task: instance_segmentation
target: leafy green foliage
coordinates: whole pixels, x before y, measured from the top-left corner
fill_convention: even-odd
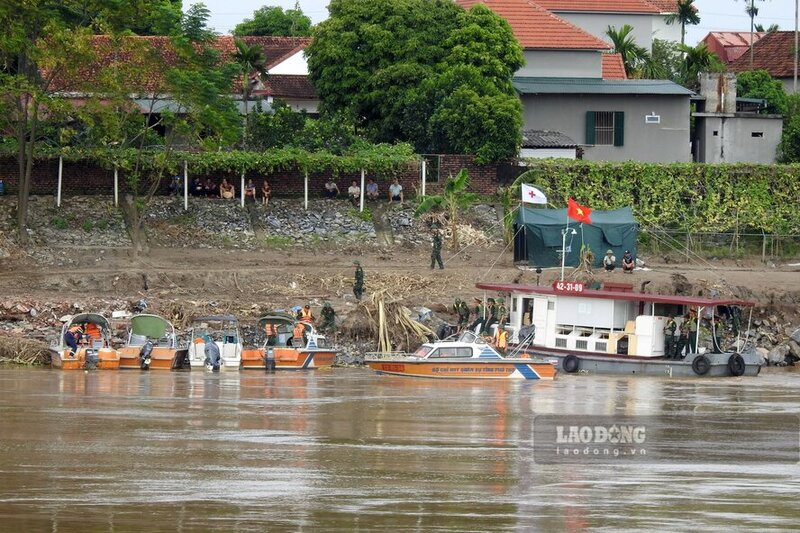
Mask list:
[[[237,36],[309,36],[311,31],[311,20],[298,8],[284,11],[281,7],[273,6],[263,6],[254,12],[252,19],[246,19],[234,28],[233,34]]]
[[[681,84],[690,89],[697,89],[699,86],[699,76],[701,72],[724,72],[725,66],[716,54],[710,51],[704,43],[700,43],[696,46],[692,47],[685,45],[678,45],[678,50],[685,55],[681,70]]]
[[[780,160],[787,163],[800,163],[800,94],[794,93],[787,96],[787,110],[784,117],[784,121],[782,138],[779,150],[780,156]]]
[[[769,113],[786,114],[788,107],[788,101],[786,92],[782,82],[771,77],[767,71],[762,70],[740,72],[737,76],[737,96],[745,98],[758,98],[767,100],[767,107],[765,111]]]
[[[685,25],[696,25],[700,23],[700,18],[697,9],[694,5],[694,0],[678,0],[676,12],[670,14],[665,17],[667,24],[679,23],[681,27],[681,45],[685,45]]]
[[[457,175],[448,177],[441,195],[428,195],[420,202],[415,211],[415,217],[421,217],[427,214],[430,223],[450,223],[452,237],[452,246],[454,250],[459,250],[458,225],[459,213],[477,200],[475,194],[467,191],[469,184],[469,175],[466,169],[461,169]]]
[[[68,223],[65,218],[60,217],[53,217],[50,222],[52,226],[60,230],[64,230],[68,228]]]
[[[643,225],[670,228],[693,232],[724,232],[743,227],[770,233],[795,234],[800,232],[800,217],[796,201],[800,194],[800,165],[700,165],[687,163],[661,164],[631,162],[619,163],[543,161],[532,166],[528,182],[547,192],[550,203],[565,206],[569,197],[581,198],[585,204],[594,209],[613,209],[632,205],[636,217]]]
[[[480,4],[466,12],[455,3],[445,0],[399,0],[387,3],[381,0],[333,0],[329,7],[331,17],[316,27],[312,44],[307,48],[310,75],[320,96],[322,113],[335,112],[372,142],[410,141],[419,152],[476,153],[482,162],[515,156],[520,141],[521,107],[511,84],[511,76],[523,63],[522,52],[507,22]]]
[[[622,58],[625,71],[628,77],[633,77],[642,63],[646,61],[648,54],[647,50],[637,44],[632,34],[633,30],[632,26],[628,24],[624,24],[618,31],[615,27],[609,26],[605,32],[611,41],[614,47],[614,53],[620,54]]]

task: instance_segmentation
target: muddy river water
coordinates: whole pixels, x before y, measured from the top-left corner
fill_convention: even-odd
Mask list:
[[[766,371],[756,378],[717,380],[672,380],[649,378],[566,376],[551,382],[445,382],[375,376],[366,370],[342,369],[299,374],[93,371],[88,373],[37,369],[0,368],[0,531],[420,531],[561,531],[643,529],[652,531],[765,529],[790,530],[800,526],[800,470],[795,452],[773,454],[743,437],[741,431],[768,418],[776,426],[784,415],[792,432],[800,409],[800,373],[784,370]],[[540,460],[531,443],[538,416],[642,419],[643,427],[664,413],[680,419],[734,415],[739,422],[716,431],[717,442],[681,437],[686,450],[712,446],[733,451],[711,460],[699,456],[636,460]]]

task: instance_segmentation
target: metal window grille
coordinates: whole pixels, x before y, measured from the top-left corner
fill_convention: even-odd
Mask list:
[[[586,340],[577,340],[576,343],[576,349],[580,349],[585,350],[588,348],[588,344]]]
[[[567,347],[567,340],[564,338],[556,338],[555,341],[555,345],[556,347],[565,348]]]
[[[595,145],[614,145],[614,112],[595,112]]]
[[[596,343],[595,344],[595,351],[606,352],[607,350],[607,343],[603,342],[598,342]]]

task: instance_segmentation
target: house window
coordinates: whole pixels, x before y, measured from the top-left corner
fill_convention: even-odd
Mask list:
[[[624,112],[616,111],[588,111],[586,115],[586,145],[603,145],[624,146]]]
[[[756,138],[763,138],[763,132],[756,131],[752,131],[754,132],[751,132],[751,137]]]

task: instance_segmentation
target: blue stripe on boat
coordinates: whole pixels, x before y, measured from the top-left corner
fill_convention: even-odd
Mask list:
[[[484,348],[479,354],[479,358],[488,358],[499,359],[500,357],[495,352],[488,348]]]
[[[539,375],[527,364],[523,363],[518,363],[514,365],[517,370],[527,379],[540,379]]]

